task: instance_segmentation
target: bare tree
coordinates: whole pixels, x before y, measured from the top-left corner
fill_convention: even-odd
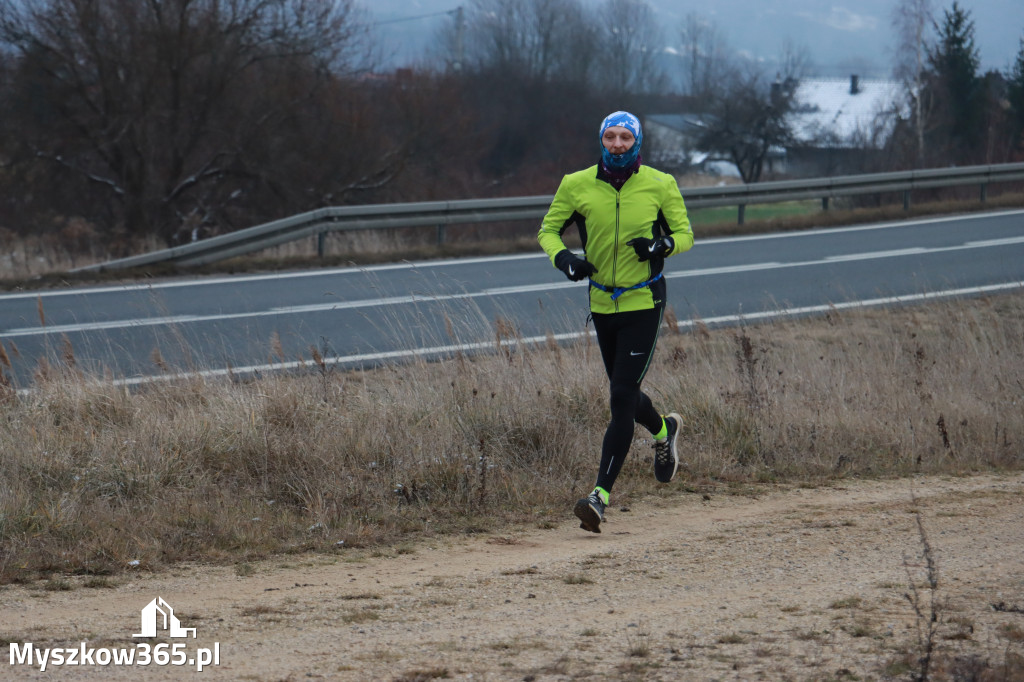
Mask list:
[[[733,163],[746,183],[757,182],[760,178],[769,155],[775,149],[790,146],[794,140],[790,116],[795,104],[797,81],[793,80],[768,82],[763,73],[754,68],[745,72],[737,71],[730,76],[722,89],[713,96],[705,128],[697,142],[698,148],[715,155],[719,155]]]
[[[698,97],[709,95],[720,83],[726,72],[731,68],[728,63],[727,48],[719,27],[711,20],[695,12],[691,12],[684,18],[680,31],[682,46],[681,53],[684,69],[684,93],[691,96]]]
[[[783,82],[798,82],[807,76],[812,69],[812,62],[809,49],[804,45],[797,44],[787,37],[783,42],[778,60],[779,68],[777,79]]]
[[[657,57],[664,51],[665,44],[662,31],[653,10],[645,0],[607,0],[599,10],[599,38],[602,48],[601,73],[598,86],[610,89],[613,94],[638,94],[655,93],[665,87],[667,79]]]
[[[89,182],[105,198],[107,219],[131,234],[155,231],[169,240],[182,223],[222,222],[230,205],[261,186],[273,188],[273,168],[256,163],[296,112],[355,62],[366,39],[354,0],[41,0],[32,3],[0,0],[0,40],[17,50],[19,66],[16,77],[24,114],[23,161],[44,160],[63,173],[56,180]]]
[[[913,125],[915,144],[915,163],[918,167],[924,162],[926,123],[931,114],[924,86],[925,69],[930,46],[930,30],[934,23],[931,0],[899,0],[894,9],[892,18],[897,41],[895,53],[894,75],[903,84],[906,95],[913,109]]]
[[[563,20],[570,29],[570,36],[566,44],[569,49],[561,55],[559,76],[563,82],[574,84],[586,88],[598,82],[598,70],[602,50],[600,28],[597,22],[586,12],[582,3],[576,2],[566,8],[566,15]]]
[[[464,40],[467,61],[477,67],[541,82],[565,79],[570,72],[576,78],[590,76],[590,65],[580,56],[595,55],[593,23],[584,12],[579,0],[472,0],[465,17]]]
[[[460,27],[465,51],[464,67],[457,72],[463,87],[460,107],[471,112],[465,131],[474,139],[477,153],[476,168],[492,181],[493,188],[512,184],[516,169],[529,162],[532,177],[539,178],[538,169],[577,163],[583,149],[592,151],[596,144],[592,136],[583,137],[580,132],[595,125],[594,114],[598,79],[598,55],[605,50],[594,14],[585,12],[581,0],[473,0],[465,10],[462,28],[453,20],[440,36],[442,48],[451,52],[457,44]]]
[[[619,95],[658,91],[667,81],[657,58],[664,47],[659,25],[653,11],[645,0],[606,0],[595,13],[586,10],[580,0],[472,0],[466,11],[463,25],[452,24],[443,31],[440,42],[452,53],[461,37],[467,63],[479,70],[484,69],[501,77],[545,83],[584,85]]]

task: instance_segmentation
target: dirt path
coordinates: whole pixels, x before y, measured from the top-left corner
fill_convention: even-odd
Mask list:
[[[182,626],[197,628],[198,639],[157,639],[164,643],[186,642],[188,653],[220,643],[220,664],[197,674],[188,666],[33,668],[3,660],[0,679],[84,678],[425,680],[434,677],[481,680],[620,679],[689,680],[878,679],[885,664],[916,648],[916,618],[905,596],[910,584],[905,558],[927,608],[926,574],[915,511],[919,510],[939,569],[939,597],[947,599],[937,640],[940,652],[960,652],[997,662],[1024,647],[1024,473],[1001,476],[846,482],[830,488],[764,490],[755,496],[681,494],[668,500],[643,502],[627,512],[612,508],[602,535],[584,534],[569,520],[553,529],[430,543],[386,556],[357,553],[268,561],[242,573],[227,567],[184,567],[161,574],[136,576],[112,589],[45,590],[11,586],[0,590],[0,639],[37,647],[135,647],[142,608],[159,595],[173,606]]]

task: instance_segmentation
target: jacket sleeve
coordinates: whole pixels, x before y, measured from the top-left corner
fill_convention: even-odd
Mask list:
[[[671,182],[667,183],[666,194],[663,200],[661,210],[664,220],[664,225],[667,233],[672,237],[674,244],[672,251],[666,255],[670,256],[690,250],[694,243],[694,237],[683,198],[674,177],[670,176]]]
[[[554,266],[556,256],[567,248],[562,239],[562,235],[575,218],[576,212],[567,177],[563,177],[550,206],[542,221],[538,234],[538,241]]]

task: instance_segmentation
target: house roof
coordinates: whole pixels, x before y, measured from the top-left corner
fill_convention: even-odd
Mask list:
[[[692,133],[694,129],[703,127],[703,119],[701,115],[695,114],[681,113],[683,114],[651,114],[644,117],[646,122],[652,122],[682,133]]]
[[[795,93],[797,108],[793,115],[794,131],[801,142],[821,146],[825,137],[825,146],[842,147],[854,145],[856,137],[862,137],[855,146],[871,145],[873,131],[881,132],[881,139],[887,139],[898,116],[907,114],[900,87],[896,81],[858,78],[854,76],[849,79],[806,78],[800,81]]]

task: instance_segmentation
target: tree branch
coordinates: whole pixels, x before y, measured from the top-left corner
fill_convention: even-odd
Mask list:
[[[105,186],[111,189],[114,193],[120,197],[125,196],[125,190],[115,180],[100,176],[81,167],[76,164],[69,161],[59,154],[53,154],[40,150],[35,150],[36,157],[46,159],[54,162],[64,167],[77,172],[81,174],[91,182]]]

